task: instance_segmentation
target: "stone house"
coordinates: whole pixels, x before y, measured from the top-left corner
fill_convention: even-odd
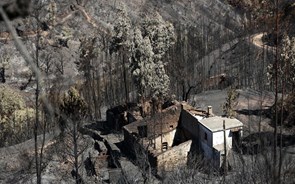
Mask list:
[[[181,105],[182,104],[178,103],[165,109],[160,113],[155,114],[153,117],[148,117],[138,121],[136,121],[123,127],[124,137],[124,142],[126,146],[133,155],[138,158],[142,158],[142,155],[138,155],[144,153],[145,153],[150,165],[153,169],[153,173],[159,175],[162,170],[172,170],[174,166],[184,165],[186,164],[187,156],[191,146],[191,139],[182,143],[181,138],[177,136],[179,118],[181,113]]]
[[[150,165],[153,169],[155,174],[161,175],[161,171],[169,171],[176,167],[188,164],[190,156],[202,154],[206,160],[211,161],[216,169],[220,168],[224,159],[225,147],[227,153],[229,152],[242,135],[243,124],[238,120],[224,117],[214,116],[211,105],[206,111],[193,108],[185,103],[178,103],[156,114],[152,117],[148,117],[124,126],[123,128],[124,134],[124,142],[126,147],[136,156],[140,153],[146,153]],[[225,130],[223,127],[223,122],[225,122]],[[226,136],[224,140],[224,135]]]

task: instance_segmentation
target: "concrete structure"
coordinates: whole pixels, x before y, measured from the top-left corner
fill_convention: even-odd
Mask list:
[[[200,143],[201,147],[204,152],[204,156],[209,159],[214,159],[214,165],[220,168],[224,159],[223,157],[226,149],[228,154],[232,148],[234,144],[239,142],[239,140],[242,135],[243,124],[238,120],[229,118],[221,117],[215,116],[217,117],[211,117],[204,119],[200,120]],[[225,127],[222,127],[224,123]],[[225,139],[224,137],[225,134]]]
[[[207,115],[205,112],[201,113],[193,109],[183,108],[181,116],[180,126],[183,128],[183,131],[188,138],[193,140],[197,146],[195,146],[199,149],[195,151],[201,152],[207,160],[211,160],[217,168],[222,166],[222,163],[224,159],[224,154],[226,149],[227,155],[231,151],[233,147],[238,146],[240,139],[242,135],[243,123],[238,120],[234,118],[229,118],[212,115],[212,107],[208,107]],[[225,127],[222,126],[225,125]]]

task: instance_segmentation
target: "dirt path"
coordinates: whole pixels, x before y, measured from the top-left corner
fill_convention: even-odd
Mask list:
[[[0,148],[0,160],[4,159],[8,159],[12,158],[12,155],[18,155],[27,151],[32,152],[34,152],[31,150],[34,150],[34,141],[33,139],[29,139],[29,140],[13,146]],[[53,134],[51,133],[47,133],[45,136],[44,148],[48,147],[49,146],[54,143],[54,137],[59,134],[57,133],[60,131],[57,131],[57,132]],[[41,148],[41,144],[42,138],[43,135],[39,135],[38,138],[38,144],[40,148],[39,149]]]
[[[253,44],[261,48],[263,48],[264,44],[262,41],[262,39],[263,33],[259,33],[255,34],[251,36],[251,41],[252,39]]]
[[[275,47],[267,45],[262,41],[262,36],[263,38],[264,33],[258,33],[253,35],[252,34],[251,39],[252,43],[256,46],[260,48],[265,48],[273,52],[275,52]]]

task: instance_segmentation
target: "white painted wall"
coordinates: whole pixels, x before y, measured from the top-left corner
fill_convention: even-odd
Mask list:
[[[222,131],[218,131],[220,132],[214,132],[213,135],[213,147],[217,145],[224,144],[224,132]],[[230,130],[226,130],[226,142],[227,148],[231,149],[232,147],[232,136]]]
[[[172,147],[173,141],[175,136],[176,130],[176,129],[173,130],[167,133],[162,134],[162,142],[166,142],[168,143],[168,147]],[[155,140],[156,145],[156,149],[161,149],[162,146],[161,141],[161,136],[158,136]]]

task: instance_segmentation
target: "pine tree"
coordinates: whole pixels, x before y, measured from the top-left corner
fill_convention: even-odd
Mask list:
[[[123,77],[125,96],[125,100],[127,104],[129,102],[129,98],[127,80],[127,69],[126,64],[130,59],[131,37],[130,39],[131,27],[131,21],[128,16],[127,13],[126,8],[124,4],[121,4],[118,9],[117,18],[115,21],[115,23],[113,31],[113,36],[111,42],[110,49],[110,53],[117,52],[119,53],[121,57],[120,58],[122,62],[123,73]]]
[[[227,95],[226,100],[222,107],[223,109],[224,115],[230,118],[233,118],[235,115],[234,107],[237,105],[238,101],[237,101],[239,97],[239,93],[237,92],[235,88],[231,87],[227,90]]]
[[[291,37],[287,36],[283,39],[282,44],[282,53],[281,55],[282,59],[282,63],[280,69],[281,76],[285,75],[287,86],[290,86],[292,91],[294,90],[295,84],[295,37],[289,38]],[[287,71],[287,73],[284,72]]]
[[[151,18],[146,18],[143,23],[141,29],[137,28],[134,32],[132,51],[131,68],[133,78],[138,89],[139,96],[144,98],[149,97],[156,99],[161,99],[167,95],[169,90],[170,81],[165,69],[164,55],[166,54],[169,48],[173,45],[175,41],[175,37],[174,28],[172,24],[163,20],[163,18],[157,13]]]
[[[110,51],[111,53],[119,51],[122,47],[125,51],[129,50],[131,45],[130,40],[131,25],[131,21],[128,16],[127,13],[125,5],[120,5],[118,9],[117,17],[115,21],[112,35],[111,46]]]
[[[65,123],[65,126],[68,130],[68,134],[70,135],[71,139],[64,141],[66,143],[71,145],[66,146],[68,147],[72,145],[74,147],[70,149],[68,154],[73,157],[74,170],[74,174],[75,178],[77,184],[81,182],[82,178],[79,174],[79,168],[81,165],[79,159],[79,157],[85,149],[86,148],[83,148],[79,147],[78,142],[80,138],[81,140],[81,136],[78,130],[82,125],[82,121],[85,117],[87,113],[87,105],[83,98],[80,95],[77,89],[73,87],[72,86],[64,96],[61,103],[60,108],[62,119]]]
[[[294,91],[295,83],[295,37],[291,38],[289,36],[285,36],[282,40],[281,51],[280,59],[281,61],[277,68],[278,68],[278,77],[281,79],[285,79],[286,81],[286,86],[288,91]],[[273,81],[275,77],[275,69],[274,64],[270,64],[268,67],[267,75],[269,82]],[[280,86],[283,83],[279,83]]]
[[[155,64],[155,75],[152,86],[152,98],[160,98],[165,97],[168,93],[170,83],[169,76],[167,75],[164,67],[166,63],[163,60],[164,55],[166,54],[168,50],[175,42],[175,33],[174,28],[172,24],[163,20],[162,16],[158,12],[151,18],[146,18],[143,24],[143,34],[148,37],[151,43],[152,49],[154,53],[153,60]]]
[[[152,51],[152,47],[150,41],[147,37],[144,38],[140,29],[136,29],[134,32],[133,44],[132,51],[132,56],[131,65],[130,65],[133,78],[134,81],[138,91],[140,98],[144,98],[146,97],[147,89],[148,89],[152,86],[152,82],[155,77],[155,64],[153,60],[154,52]]]

